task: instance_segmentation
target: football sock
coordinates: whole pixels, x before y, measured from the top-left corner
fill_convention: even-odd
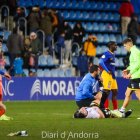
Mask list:
[[[0,111],[0,117],[5,113],[5,109],[1,108]]]
[[[105,102],[108,97],[109,93],[107,92],[103,92],[100,104],[101,109],[102,108],[104,108],[104,106]]]
[[[114,110],[118,109],[118,103],[116,99],[114,100],[112,100],[113,108]]]
[[[105,108],[108,108],[109,106],[109,99],[106,99],[105,103],[104,104]]]

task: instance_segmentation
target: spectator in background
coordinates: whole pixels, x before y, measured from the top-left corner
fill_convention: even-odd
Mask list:
[[[127,34],[127,29],[129,22],[130,24],[132,14],[134,13],[134,9],[132,4],[131,4],[130,0],[125,0],[127,1],[122,3],[120,8],[119,11],[121,18],[121,27],[123,36],[125,34]]]
[[[136,42],[139,31],[139,27],[138,18],[136,14],[132,14],[132,17],[130,23],[129,23],[127,31],[128,31],[128,38],[131,38],[133,42],[134,45],[136,45]]]
[[[70,58],[71,51],[72,47],[72,30],[69,24],[67,23],[69,22],[64,22],[64,26],[65,38],[64,45],[65,43],[65,62],[68,63]]]
[[[82,26],[81,22],[77,22],[74,27],[73,30],[73,42],[78,43],[79,47],[81,48],[84,35],[85,35],[85,30]],[[73,47],[73,49],[74,49],[74,48]]]
[[[40,29],[42,29],[45,33],[46,38],[45,39],[45,45],[48,49],[50,51],[48,51],[51,56],[53,54],[52,41],[52,32],[53,26],[51,20],[51,16],[45,8],[42,12],[41,16],[42,16],[40,23]]]
[[[24,18],[25,16],[25,12],[23,8],[19,7],[17,7],[16,11],[16,15],[14,17],[15,27],[19,27],[19,30],[24,34],[25,34],[24,31],[25,33],[25,28],[24,21],[20,21],[18,25],[18,22],[20,18]]]
[[[38,58],[39,56],[42,52],[42,44],[38,37],[37,38],[37,34],[35,32],[31,32],[30,35],[30,43],[29,50],[28,50],[30,54],[29,63],[31,68],[35,68],[36,71],[38,67]]]
[[[80,54],[78,57],[77,62],[77,68],[80,72],[80,76],[82,77],[85,76],[85,75],[88,71],[88,59],[86,55],[85,56],[85,52],[86,51],[82,50],[81,49]]]
[[[127,32],[128,30],[128,36],[127,34],[128,38],[131,38],[133,42],[134,45],[136,45],[137,37],[139,33],[139,27],[138,18],[136,14],[133,14],[130,22],[128,26]],[[127,52],[127,53],[126,57],[123,58],[123,62],[126,69],[129,65],[129,60],[130,52]]]
[[[33,7],[27,19],[28,21],[29,28],[29,32],[34,32],[38,30],[40,25],[40,18],[41,18],[39,13],[40,9],[37,7]]]
[[[14,32],[10,35],[9,36],[7,41],[7,45],[8,51],[10,58],[10,65],[12,68],[14,60],[16,58],[17,54],[22,54],[23,48],[24,48],[23,45],[23,37],[17,33],[17,28],[14,28],[13,31]]]
[[[17,54],[16,58],[15,58],[13,66],[14,72],[14,76],[21,77],[23,73],[23,61],[22,57],[18,54]]]
[[[94,36],[90,34],[89,34],[88,38],[85,40],[84,45],[84,50],[85,52],[88,57],[88,61],[89,63],[93,63],[94,58],[96,55],[97,40],[98,39]]]

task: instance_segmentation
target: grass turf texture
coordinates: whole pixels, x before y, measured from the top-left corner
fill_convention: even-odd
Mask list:
[[[121,118],[122,119],[73,119],[72,116],[73,112],[76,110],[76,106],[74,102],[72,101],[49,101],[37,102],[39,101],[33,102],[5,102],[5,103],[7,107],[7,115],[12,117],[15,119],[11,121],[0,121],[0,140],[10,140],[8,139],[14,140],[18,139],[37,140],[42,139],[42,131],[45,131],[45,133],[57,133],[57,136],[52,138],[50,135],[45,138],[44,139],[51,140],[57,140],[61,139],[66,140],[76,140],[80,139],[81,140],[85,138],[85,140],[89,139],[108,140],[140,140],[140,120],[137,119],[137,117],[140,117],[140,108],[139,103],[136,99],[135,101],[131,101],[131,103],[128,107],[133,109],[133,113],[129,118],[125,119]],[[21,131],[19,130],[27,130],[29,135],[28,137],[19,137],[21,136],[7,137],[7,135],[11,132]],[[83,138],[74,136],[74,133],[82,133],[83,131],[84,135],[86,133],[94,135],[94,133],[98,133],[99,134],[99,138],[95,138],[94,136],[91,137],[86,135]],[[65,138],[61,138],[60,135],[65,132]],[[123,101],[119,101],[120,106],[121,105]]]

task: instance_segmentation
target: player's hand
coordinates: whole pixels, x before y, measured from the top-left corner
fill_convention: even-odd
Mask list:
[[[126,79],[130,79],[131,78],[131,74],[130,73],[126,75]]]
[[[110,74],[111,74],[111,71],[107,72]]]
[[[7,73],[5,73],[4,75],[9,81],[11,78],[11,76]]]
[[[128,70],[126,69],[122,71],[122,74],[123,78],[127,78],[126,77],[128,73]]]

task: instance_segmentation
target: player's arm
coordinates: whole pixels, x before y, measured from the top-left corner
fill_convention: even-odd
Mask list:
[[[4,76],[8,79],[9,79],[10,81],[11,77],[7,72],[4,72],[0,70],[0,74]]]
[[[105,63],[108,59],[108,58],[105,54],[100,58],[99,63],[99,65],[106,71],[109,73],[110,73],[110,72],[105,64]]]

